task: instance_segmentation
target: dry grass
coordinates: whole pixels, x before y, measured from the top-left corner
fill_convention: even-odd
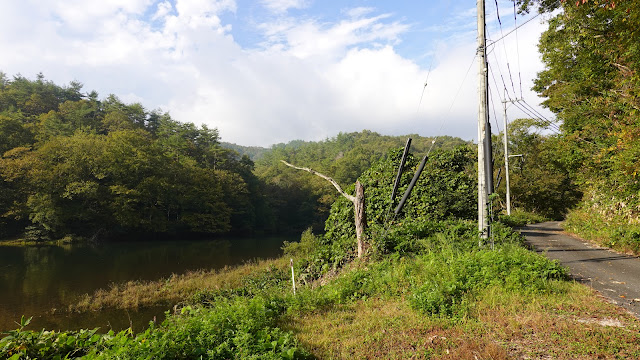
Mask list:
[[[277,268],[285,268],[289,263],[283,258],[272,260],[263,260],[248,263],[234,267],[226,267],[220,270],[191,272],[181,275],[173,275],[166,279],[142,282],[138,281],[131,281],[120,284],[112,284],[109,289],[100,289],[92,294],[86,294],[75,304],[69,305],[69,310],[74,312],[95,311],[107,308],[124,309],[136,309],[159,305],[173,305],[184,301],[200,290],[229,289],[240,287],[244,279],[249,275],[273,266]]]
[[[555,284],[563,290],[551,295],[525,296],[514,294],[507,294],[495,289],[488,290],[479,302],[476,310],[478,322],[469,326],[472,332],[502,344],[513,358],[524,359],[640,359],[640,321],[621,308],[608,303],[593,290],[579,283],[559,282]]]
[[[458,321],[452,321],[428,317],[411,309],[405,299],[371,299],[287,319],[283,326],[293,330],[304,346],[320,359],[557,359],[640,359],[640,321],[620,308],[607,303],[590,289],[580,284],[559,282],[557,286],[564,290],[555,294],[528,296],[504,292],[498,289],[488,289],[477,302],[471,318]]]
[[[496,343],[478,338],[469,342],[459,328],[453,327],[446,321],[428,318],[416,312],[409,307],[405,300],[372,299],[352,304],[340,306],[330,311],[322,311],[287,320],[284,326],[293,330],[305,348],[321,359],[428,359],[432,358],[455,359],[507,359],[507,352]]]

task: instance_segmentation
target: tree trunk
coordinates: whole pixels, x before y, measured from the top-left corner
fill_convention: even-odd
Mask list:
[[[358,258],[361,258],[367,250],[366,240],[364,234],[366,226],[365,201],[364,188],[360,182],[356,180],[355,189],[355,196],[345,193],[335,180],[327,176],[309,168],[295,166],[283,160],[279,160],[283,163],[288,166],[296,169],[305,171],[318,176],[330,182],[338,191],[341,195],[351,201],[354,206],[354,211],[357,245]]]
[[[357,243],[358,258],[362,258],[366,250],[365,245],[366,240],[364,235],[364,231],[366,227],[365,199],[364,192],[364,188],[362,184],[358,181],[356,181],[355,188],[355,198],[353,201],[354,207],[355,223]]]

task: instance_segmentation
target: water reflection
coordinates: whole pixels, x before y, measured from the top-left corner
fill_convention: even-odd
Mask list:
[[[120,310],[93,314],[71,315],[58,310],[73,302],[81,295],[112,284],[133,280],[152,280],[200,269],[217,269],[229,265],[239,264],[250,259],[275,257],[280,255],[280,247],[285,239],[279,238],[248,238],[208,241],[176,241],[66,245],[62,246],[0,247],[0,331],[14,329],[21,316],[35,316],[29,328],[68,329],[100,327],[107,330],[111,327],[118,329],[124,328],[135,319],[136,327],[144,326],[155,317],[160,321],[166,308],[146,309],[140,313],[132,313]]]

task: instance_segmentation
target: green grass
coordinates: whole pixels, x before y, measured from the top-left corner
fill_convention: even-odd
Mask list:
[[[582,207],[571,211],[563,223],[564,229],[583,238],[597,243],[602,246],[608,247],[621,252],[640,255],[640,223],[636,220],[635,222],[616,214],[602,212]]]
[[[190,359],[194,358],[219,359],[364,359],[498,359],[521,358],[585,359],[596,358],[640,358],[640,322],[620,309],[601,300],[591,289],[566,279],[564,271],[559,265],[523,248],[519,235],[508,228],[496,225],[495,248],[478,248],[471,223],[451,222],[444,228],[414,228],[415,232],[391,231],[392,239],[381,240],[401,250],[390,253],[372,253],[367,260],[354,260],[335,267],[332,245],[323,243],[309,232],[304,233],[301,243],[286,245],[286,257],[214,272],[200,272],[156,282],[127,284],[113,287],[98,308],[111,306],[132,307],[173,300],[182,304],[176,314],[169,314],[164,322],[137,334],[127,330],[117,333],[99,334],[92,330],[56,333],[15,330],[0,341],[0,358],[24,359],[35,358],[48,359],[83,356],[88,359]],[[288,257],[294,257],[296,273],[300,279],[296,296],[292,293]],[[87,303],[102,298],[99,292],[85,299]],[[113,300],[142,297],[149,294],[145,301]],[[91,306],[77,305],[75,311],[88,310]]]
[[[515,227],[521,227],[529,224],[533,224],[543,222],[551,220],[550,219],[538,214],[525,211],[518,209],[514,209],[511,213],[511,215],[502,214],[498,217],[500,222],[508,226]]]

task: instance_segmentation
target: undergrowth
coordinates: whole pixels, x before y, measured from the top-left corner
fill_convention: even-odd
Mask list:
[[[374,181],[374,177],[394,169],[389,164],[376,166],[363,181],[370,186],[368,212],[371,216],[367,235],[370,247],[365,259],[356,259],[348,204],[335,202],[325,236],[314,235],[310,230],[303,233],[300,242],[284,244],[284,257],[262,266],[246,266],[217,274],[198,274],[198,283],[192,283],[186,278],[169,279],[161,288],[172,288],[171,281],[179,281],[183,300],[180,312],[169,314],[161,325],[151,323],[148,329],[138,334],[128,330],[117,333],[100,334],[94,330],[71,332],[26,331],[23,324],[0,340],[0,358],[19,359],[50,359],[83,357],[89,359],[302,359],[322,355],[323,351],[311,353],[304,344],[311,344],[308,335],[297,333],[301,319],[318,317],[323,330],[338,325],[328,323],[326,315],[372,303],[398,304],[398,311],[415,313],[417,324],[423,320],[441,324],[446,328],[467,327],[481,336],[483,327],[473,325],[483,321],[488,289],[511,298],[538,298],[542,296],[562,296],[568,287],[558,286],[566,277],[565,271],[560,265],[522,247],[522,236],[505,225],[494,223],[490,240],[479,241],[476,223],[453,215],[466,213],[459,207],[469,201],[469,194],[463,194],[468,184],[465,167],[467,151],[435,156],[431,178],[450,179],[448,190],[461,192],[456,201],[450,202],[449,209],[440,208],[436,200],[430,199],[426,206],[414,203],[406,210],[410,215],[383,222],[385,200],[370,194],[388,195],[375,187],[386,188],[389,184]],[[443,357],[466,354],[505,355],[502,347],[494,343],[485,344],[482,351],[473,350],[478,338],[464,342],[447,340],[435,345],[433,338],[419,358],[428,358],[435,354]],[[123,289],[132,294],[141,293],[158,287],[151,284],[132,285]],[[288,258],[293,258],[298,292],[292,293]],[[466,352],[448,354],[448,347],[457,344]],[[422,191],[421,197],[435,196],[430,191]],[[386,357],[365,352],[364,357]],[[115,288],[112,295],[116,298],[119,292]],[[616,349],[604,353],[617,354]],[[164,292],[162,298],[172,298]]]
[[[603,246],[611,248],[619,251],[636,255],[640,255],[640,224],[631,222],[626,218],[612,214],[605,214],[583,207],[572,210],[568,215],[563,224],[564,229],[586,239],[594,241]]]
[[[98,334],[95,330],[76,332],[33,332],[19,329],[9,333],[0,343],[0,357],[16,359],[69,357],[134,359],[138,358],[171,359],[205,358],[209,359],[246,358],[305,358],[310,356],[300,345],[291,331],[283,330],[278,324],[284,319],[375,298],[391,299],[408,298],[412,308],[428,317],[443,317],[451,320],[474,317],[468,306],[474,303],[480,290],[489,286],[499,286],[511,292],[526,294],[553,291],[548,282],[563,278],[564,271],[555,263],[522,248],[518,234],[505,227],[496,226],[493,250],[489,245],[478,249],[478,238],[473,235],[473,222],[451,221],[445,226],[430,224],[402,230],[398,227],[387,234],[386,242],[398,250],[386,255],[373,256],[369,261],[352,261],[342,265],[331,279],[320,285],[317,281],[328,275],[322,268],[309,265],[329,261],[332,248],[321,242],[318,237],[306,231],[300,244],[284,246],[288,256],[296,255],[295,270],[297,274],[307,274],[307,280],[300,279],[296,296],[291,293],[290,268],[269,266],[245,275],[235,286],[198,291],[187,300],[179,313],[170,314],[161,325],[151,324],[146,331],[135,335],[129,330],[117,333]]]
[[[543,222],[551,220],[550,219],[538,214],[517,209],[514,209],[511,213],[511,215],[502,214],[498,216],[498,220],[502,223],[508,226],[515,227],[521,227],[529,224],[533,224]]]

